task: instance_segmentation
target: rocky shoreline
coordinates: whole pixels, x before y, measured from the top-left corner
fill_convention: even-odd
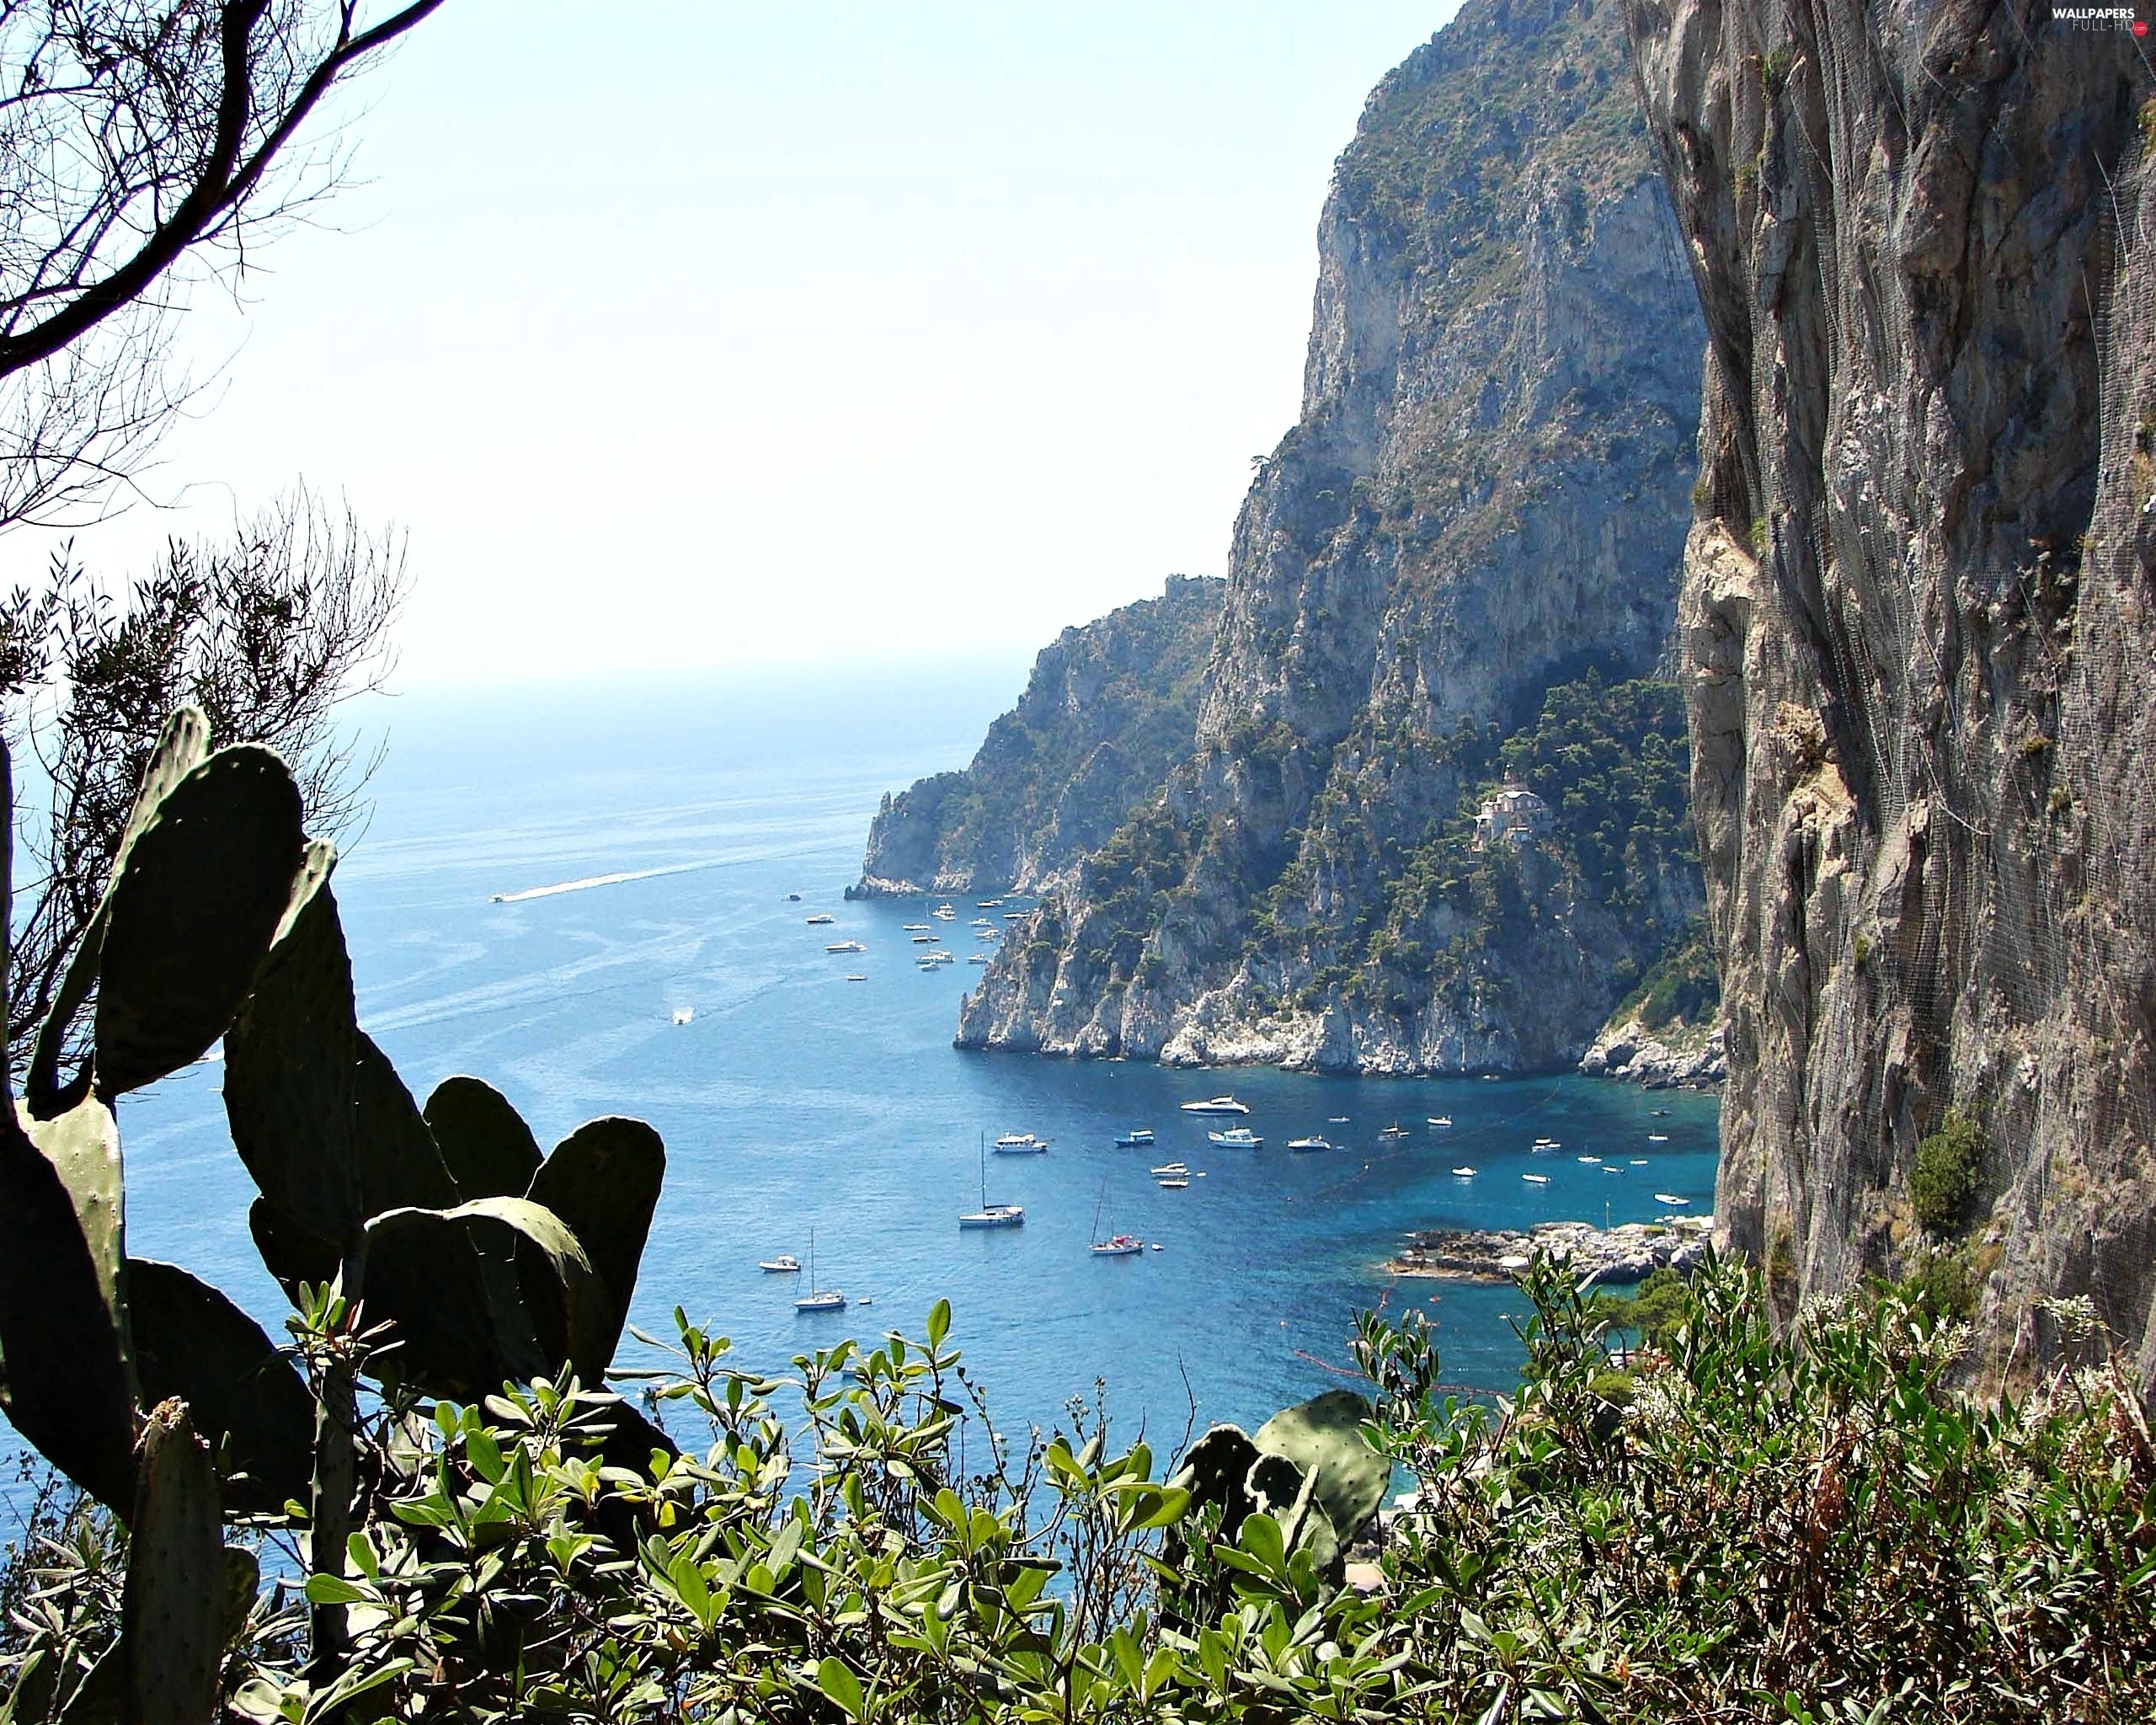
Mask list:
[[[1688,1274],[1705,1258],[1712,1232],[1712,1216],[1671,1215],[1651,1223],[1630,1223],[1604,1229],[1578,1221],[1547,1221],[1528,1230],[1436,1230],[1412,1231],[1385,1268],[1395,1275],[1495,1282],[1515,1280],[1537,1253],[1569,1258],[1596,1283],[1635,1284],[1660,1268]]]
[[[1719,1019],[1697,1025],[1679,1023],[1651,1030],[1635,1012],[1606,1023],[1579,1062],[1577,1070],[1585,1075],[1612,1078],[1652,1090],[1680,1087],[1700,1090],[1718,1090],[1726,1080],[1727,1070],[1724,1028]]]

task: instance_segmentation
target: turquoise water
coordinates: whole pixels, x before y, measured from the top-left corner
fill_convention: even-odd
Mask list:
[[[1510,1290],[1385,1278],[1380,1262],[1408,1227],[1648,1218],[1662,1190],[1711,1205],[1716,1104],[1572,1077],[1502,1082],[1346,1081],[1262,1071],[1195,1072],[956,1052],[950,1040],[972,965],[920,974],[903,923],[927,920],[920,904],[845,904],[868,820],[883,791],[965,759],[1008,688],[947,678],[940,684],[841,684],[731,695],[664,688],[534,702],[398,705],[370,824],[338,869],[364,1021],[419,1096],[446,1074],[472,1071],[500,1086],[549,1143],[595,1114],[627,1112],[653,1120],[670,1147],[667,1187],[641,1273],[636,1322],[664,1331],[675,1304],[734,1338],[743,1364],[779,1369],[801,1348],[920,1323],[940,1295],[1001,1425],[1047,1424],[1102,1379],[1120,1431],[1177,1439],[1189,1418],[1247,1421],[1337,1382],[1358,1308],[1421,1305],[1436,1322],[1449,1381],[1492,1390],[1513,1381],[1519,1351],[1503,1320],[1519,1306]],[[252,1252],[243,1219],[252,1189],[227,1140],[214,1061],[122,1103],[131,1249],[186,1263],[278,1327],[283,1302]],[[976,1204],[979,1137],[1030,1130],[1053,1140],[1045,1156],[989,1159],[990,1199],[1027,1207],[1022,1230],[962,1233],[956,1215]],[[807,1257],[813,1228],[819,1277],[858,1302],[839,1316],[797,1316],[795,1279],[763,1276],[755,1262],[784,1250]],[[1215,1150],[1178,1103],[1229,1090],[1251,1104],[1262,1151]],[[1097,1205],[1102,1231],[1134,1231],[1164,1249],[1113,1261],[1086,1252]],[[1182,1192],[1155,1188],[1147,1167],[1177,1157],[1205,1172]],[[645,877],[504,904],[494,896],[610,874]],[[944,943],[969,952],[974,901],[961,898]],[[1287,1140],[1315,1130],[1342,1146],[1330,1154],[1290,1155]],[[1112,1148],[1117,1130],[1154,1127],[1151,1151]],[[1573,1160],[1582,1151],[1628,1159],[1617,1175]],[[1559,1138],[1564,1154],[1529,1160],[1533,1139]],[[866,953],[827,957],[824,944],[851,937]],[[1396,1147],[1376,1135],[1395,1119],[1412,1130]]]

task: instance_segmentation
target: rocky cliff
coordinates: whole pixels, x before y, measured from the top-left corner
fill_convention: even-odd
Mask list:
[[[1607,1012],[1700,905],[1684,799],[1684,746],[1674,690],[1646,681],[1669,634],[1692,472],[1702,326],[1630,83],[1614,0],[1474,0],[1377,88],[1337,168],[1319,231],[1320,268],[1301,418],[1262,467],[1235,525],[1225,603],[1188,761],[1006,948],[963,1010],[960,1043],[1070,1053],[1406,1072],[1556,1067],[1577,1061]],[[1556,806],[1556,830],[1540,843],[1473,846],[1476,800],[1509,767]]]
[[[930,893],[1042,891],[1105,841],[1134,809],[1161,790],[1171,770],[1193,750],[1202,676],[1217,630],[1225,585],[1219,578],[1170,576],[1161,597],[1129,604],[1084,627],[1068,628],[1039,655],[1016,708],[996,720],[968,769],[927,777],[883,804],[871,826],[861,879],[848,898]]]
[[[2147,139],[2156,136],[2148,61],[2123,20],[2058,18],[2031,0],[1878,6],[1864,0],[1627,0],[1636,71],[1705,308],[1710,339],[1699,512],[1687,546],[1681,612],[1696,809],[1729,1022],[1718,1221],[1726,1240],[1757,1254],[1785,1311],[1874,1270],[1908,1268],[1923,1234],[1955,1242],[1977,1286],[1985,1366],[2009,1376],[2047,1356],[2057,1341],[2036,1294],[2087,1294],[2148,1373],[2156,1366],[2156,1160],[2151,1114],[2156,984],[2156,219]],[[1935,1177],[1948,1156],[1967,1156],[1973,1199]]]

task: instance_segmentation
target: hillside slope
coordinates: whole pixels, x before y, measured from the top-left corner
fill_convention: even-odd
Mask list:
[[[868,835],[861,880],[847,892],[850,898],[926,893],[1039,891],[1102,843],[1135,808],[1161,788],[1171,767],[1187,757],[1193,746],[1201,679],[1217,630],[1225,585],[1219,578],[1169,577],[1161,597],[1129,604],[1084,627],[1068,628],[1038,656],[1025,691],[1012,711],[996,719],[968,769],[931,776],[883,802]]]
[[[1475,1],[1379,85],[1340,163],[1319,229],[1320,267],[1301,417],[1262,467],[1235,524],[1226,599],[1189,760],[998,959],[963,1011],[963,1045],[1401,1072],[1561,1067],[1578,1060],[1607,1012],[1701,904],[1684,801],[1684,739],[1677,692],[1649,679],[1670,632],[1694,457],[1701,325],[1609,7],[1586,0]],[[1558,809],[1550,843],[1476,852],[1468,841],[1476,800],[1509,765]]]
[[[2156,200],[2143,138],[2156,134],[2148,61],[2127,29],[1967,0],[1886,11],[1850,0],[1629,0],[1629,32],[1710,332],[1700,515],[1688,545],[1682,610],[1695,805],[1725,990],[1729,1062],[1717,1217],[1726,1240],[1758,1256],[1783,1311],[1911,1259],[1923,1236],[1962,1243],[1992,1371],[2034,1368],[2058,1340],[2037,1295],[2084,1294],[2156,1375],[2156,1132],[2151,1130],[2156,974]]]

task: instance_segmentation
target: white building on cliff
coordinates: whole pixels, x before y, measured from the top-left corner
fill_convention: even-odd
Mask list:
[[[1545,837],[1554,825],[1554,814],[1545,799],[1509,777],[1502,788],[1482,804],[1475,821],[1475,848],[1486,849],[1499,844],[1517,845]]]

